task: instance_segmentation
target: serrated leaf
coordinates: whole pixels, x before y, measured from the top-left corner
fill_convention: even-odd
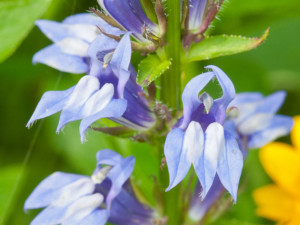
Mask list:
[[[231,36],[225,35],[219,35],[210,37],[206,37],[205,39],[198,43],[192,44],[186,56],[187,62],[207,60],[221,56],[235,54],[250,50],[257,47],[265,40],[269,33],[269,29],[267,29],[264,34],[260,37],[256,38],[251,38],[239,36],[229,35]]]
[[[27,35],[31,29],[34,25],[34,21],[42,15],[46,10],[49,6],[52,0],[5,0],[0,2],[0,57],[0,62],[4,61],[8,57],[15,51],[21,42]]]
[[[144,59],[142,60],[138,67],[137,83],[144,87],[148,86],[152,82],[158,78],[169,68],[171,64],[171,60],[169,59],[161,61],[157,55],[149,55]]]

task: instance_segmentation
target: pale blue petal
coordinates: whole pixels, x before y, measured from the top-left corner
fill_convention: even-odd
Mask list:
[[[214,104],[211,109],[212,114],[214,115],[217,122],[222,123],[223,123],[226,117],[226,110],[231,101],[235,98],[235,90],[234,86],[232,82],[226,74],[219,68],[211,65],[212,66],[207,66],[204,68],[211,69],[212,69],[218,81],[221,86],[223,93],[222,97],[216,100],[215,100]]]
[[[55,207],[51,206],[46,208],[42,211],[31,221],[30,225],[56,225],[61,223],[63,219],[67,209],[67,207]]]
[[[25,202],[24,209],[25,210],[45,207],[58,198],[60,194],[60,189],[82,178],[86,178],[86,176],[79,175],[59,172],[55,172],[42,181],[34,190]]]
[[[280,137],[289,134],[292,128],[293,124],[293,120],[291,117],[280,115],[275,115],[270,122],[268,127],[267,127],[263,130],[257,132],[249,136],[248,143],[248,148],[252,149],[256,148],[260,148],[267,144],[267,143],[271,142]]]
[[[100,52],[114,50],[118,44],[116,41],[104,35],[98,35],[96,39],[90,44],[90,46],[88,50],[88,55],[93,59],[97,60],[97,53]]]
[[[81,224],[80,222],[85,218],[91,214],[95,209],[99,208],[101,204],[102,204],[104,199],[103,195],[99,194],[100,193],[95,193],[95,194],[83,196],[68,206],[68,207],[64,215],[61,225],[68,225]]]
[[[83,115],[82,109],[87,100],[100,88],[100,83],[98,79],[96,77],[87,75],[80,79],[78,83],[69,97],[68,100],[61,113],[58,126],[57,128],[57,132],[69,122],[74,121],[81,119],[82,119]]]
[[[199,180],[203,180],[204,176],[204,154],[203,156],[204,150],[204,133],[201,126],[198,122],[192,121],[189,125],[185,133],[183,145],[183,148],[178,168],[182,177],[178,180],[182,180],[186,175],[190,167],[190,163],[191,161],[193,165]]]
[[[214,76],[214,73],[210,72],[209,72],[202,74],[195,77],[189,81],[184,89],[182,96],[183,108],[183,121],[181,125],[181,128],[186,129],[191,120],[191,117],[193,112],[201,103],[198,96],[199,96],[199,92],[205,87]]]
[[[70,96],[74,89],[74,87],[72,87],[67,90],[63,91],[51,91],[44,93],[37,106],[34,112],[26,126],[28,127],[35,121],[39,119],[47,117],[58,112],[63,109],[63,108],[68,100],[69,96]]]
[[[257,108],[256,107],[255,113],[267,113],[271,114],[272,113],[276,113],[282,105],[284,101],[286,96],[286,92],[282,91],[278,91],[264,98],[263,101],[261,101]]]
[[[103,210],[97,209],[90,214],[86,217],[74,225],[105,225],[109,217],[109,211],[104,209]]]
[[[225,151],[220,152],[220,156],[219,159],[217,172],[221,182],[222,182],[223,186],[227,189],[233,198],[236,203],[237,197],[238,186],[243,166],[243,155],[235,138],[231,136],[228,132],[225,131],[225,137],[226,147]]]
[[[187,172],[185,171],[181,171],[179,167],[180,162],[182,159],[182,164],[189,168],[190,168],[191,162],[185,157],[181,159],[183,143],[184,139],[184,134],[185,134],[183,130],[179,128],[175,128],[168,134],[165,143],[164,148],[164,152],[166,159],[167,164],[169,173],[169,178],[170,180],[169,185],[166,191],[168,191],[174,187],[183,179]]]
[[[108,24],[103,20],[99,17],[90,13],[79,13],[81,14],[76,14],[68,17],[63,20],[63,23],[66,24],[89,24],[101,27],[105,31],[110,34],[116,35],[120,35],[124,33],[125,32],[121,30]]]
[[[81,141],[83,142],[85,139],[85,133],[89,126],[94,122],[102,118],[107,118],[105,117],[111,118],[109,117],[115,118],[119,118],[123,115],[126,110],[127,106],[127,101],[124,99],[113,99],[104,109],[93,115],[82,119],[79,130],[80,130]]]
[[[63,25],[63,24],[60,23],[55,21],[45,20],[37,20],[35,23],[39,28],[48,38],[54,42],[56,42],[60,41],[65,38],[70,37],[72,36]]]
[[[33,57],[33,63],[41,63],[49,66],[61,71],[70,73],[79,74],[86,73],[89,69],[89,67],[84,58],[74,55],[70,55],[62,52],[60,47],[54,44],[43,49],[36,53]]]
[[[241,105],[254,102],[260,101],[264,97],[261,93],[257,92],[243,92],[245,93],[240,93],[236,94],[236,95],[232,102],[230,103],[228,107],[234,107],[232,106],[239,107]]]
[[[115,75],[119,78],[118,85],[118,90],[119,96],[123,98],[124,89],[127,82],[130,76],[130,72],[128,71],[131,58],[132,51],[131,48],[130,36],[130,32],[124,35],[115,50],[111,60],[110,64]]]
[[[205,137],[204,158],[204,179],[200,181],[201,184],[203,188],[202,199],[204,199],[214,181],[217,171],[218,162],[220,154],[220,152],[225,151],[225,142],[224,131],[223,126],[216,122],[210,124],[207,128],[205,132]]]
[[[114,166],[120,163],[123,158],[122,156],[114,151],[108,149],[105,149],[98,151],[96,156],[97,160],[97,165],[101,165],[103,164],[107,165]]]
[[[111,180],[112,184],[112,185],[106,199],[107,208],[110,209],[111,205],[111,204],[114,199],[120,192],[124,183],[128,180],[133,171],[135,162],[135,158],[132,156],[126,158],[121,160],[121,163],[114,166],[107,175],[107,177]]]

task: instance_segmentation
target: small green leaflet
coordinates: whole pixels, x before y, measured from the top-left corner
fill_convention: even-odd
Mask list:
[[[239,36],[229,35],[231,36],[225,35],[220,35],[208,37],[204,38],[200,43],[192,44],[186,56],[187,63],[195,61],[207,60],[221,56],[230,55],[239,53],[253,49],[257,47],[265,40],[269,33],[269,29],[267,29],[264,34],[260,37],[256,38],[251,38]]]
[[[15,51],[22,41],[27,35],[33,26],[35,20],[39,18],[48,8],[52,0],[5,0],[0,2],[0,57],[0,62],[4,61],[8,57]]]
[[[149,55],[144,59],[142,60],[138,67],[137,83],[144,87],[148,86],[152,82],[158,78],[170,67],[171,63],[171,59],[164,60],[160,60],[160,58],[156,55]]]

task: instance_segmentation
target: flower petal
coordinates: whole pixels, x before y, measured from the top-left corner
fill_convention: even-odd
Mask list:
[[[98,0],[99,5],[112,17],[123,27],[128,31],[132,31],[137,39],[143,42],[150,42],[142,36],[143,31],[144,26],[152,32],[152,33],[157,34],[158,32],[158,27],[150,21],[144,12],[141,5],[139,0]]]
[[[102,118],[108,117],[109,118],[118,118],[122,116],[126,109],[127,105],[127,101],[123,99],[113,99],[105,108],[95,114],[92,115],[88,117],[82,119],[79,130],[80,130],[81,141],[84,142],[85,138],[85,133],[89,126],[94,122]]]
[[[66,123],[77,120],[82,119],[83,116],[82,111],[82,107],[91,96],[92,95],[98,90],[99,90],[100,84],[99,80],[96,77],[87,75],[80,79],[78,83],[69,97],[68,100],[61,113],[58,126],[57,128],[57,132],[63,127],[64,127]]]
[[[184,134],[185,134],[183,130],[179,128],[175,128],[168,134],[165,143],[164,148],[164,152],[166,159],[167,164],[169,173],[169,178],[170,180],[169,185],[166,191],[168,191],[174,187],[183,179],[187,172],[190,167],[191,163],[187,158],[185,154],[182,158],[182,155],[184,138]],[[184,168],[184,171],[180,170]]]
[[[115,165],[110,171],[107,175],[107,177],[111,180],[112,184],[112,185],[108,194],[106,198],[107,208],[110,209],[111,205],[111,204],[114,199],[120,192],[124,183],[128,180],[133,171],[135,162],[135,158],[133,156],[129,157],[128,157],[121,160],[120,164]]]
[[[189,3],[189,30],[198,30],[200,27],[201,26],[204,14],[204,11],[206,6],[207,0],[190,0]]]
[[[77,74],[81,74],[87,72],[89,69],[88,65],[84,59],[84,58],[74,55],[70,55],[63,52],[62,51],[60,47],[54,44],[43,49],[36,53],[33,57],[33,63],[41,63],[49,66],[61,71],[71,73]]]
[[[291,132],[291,138],[292,142],[296,149],[300,152],[300,116],[296,116],[292,119],[294,119],[294,124],[293,128]]]
[[[46,20],[39,20],[35,22],[37,23],[36,24],[47,37],[54,42],[57,42],[62,40],[66,38],[79,38],[88,42],[92,42],[97,36],[100,33],[98,29],[95,25],[87,24],[65,24],[54,21]]]
[[[55,44],[60,47],[62,52],[67,54],[69,55],[73,55],[83,57],[87,57],[87,53],[89,45],[88,44],[88,43],[80,39],[76,38],[65,38]]]
[[[123,157],[119,154],[114,151],[108,149],[104,149],[102,150],[97,152],[97,157],[96,155],[97,161],[97,165],[101,165],[103,164],[107,165],[114,166],[120,163]]]
[[[217,171],[218,164],[219,158],[221,152],[225,151],[225,144],[224,129],[219,123],[215,122],[210,124],[207,128],[205,132],[205,138],[204,159],[204,179],[199,181],[201,184],[203,188],[203,192],[202,199],[204,199],[210,188],[215,178]]]
[[[292,218],[294,210],[294,200],[278,186],[271,184],[258,189],[253,193],[253,196],[255,201],[258,206],[256,213],[261,216],[265,217],[269,219],[277,221],[286,222]]]
[[[87,217],[100,206],[104,199],[103,195],[102,195],[98,193],[94,193],[96,194],[84,196],[80,198],[76,201],[70,205],[68,207],[65,213],[64,218],[61,225],[65,225],[82,224],[78,222],[80,222],[85,218]],[[103,218],[98,218],[101,219]]]
[[[112,99],[114,94],[114,88],[113,84],[109,83],[106,83],[102,88],[92,95],[86,102],[83,107],[82,112],[83,117],[87,117],[95,114],[99,112],[105,108],[109,103]]]
[[[118,92],[121,99],[124,95],[124,89],[127,82],[130,76],[130,72],[128,71],[130,63],[132,50],[131,51],[130,33],[126,33],[122,38],[118,45],[117,46],[112,57],[110,64],[112,67],[112,69],[115,74],[119,79],[118,84]]]
[[[222,182],[223,186],[227,189],[232,196],[236,203],[237,197],[238,186],[243,166],[243,155],[235,138],[231,136],[228,132],[225,131],[225,139],[226,147],[225,151],[221,151],[218,163],[218,167],[217,172],[221,182]]]
[[[39,119],[47,117],[58,112],[63,109],[63,108],[68,100],[69,96],[70,96],[74,89],[74,87],[72,87],[64,91],[51,91],[44,93],[37,106],[33,114],[27,124],[26,127],[28,127],[35,121]]]
[[[108,210],[103,210],[97,209],[95,210],[87,216],[77,223],[73,225],[105,225],[109,217],[109,213]]]
[[[24,209],[25,210],[45,207],[50,204],[53,200],[57,199],[60,194],[60,189],[69,184],[78,180],[82,178],[85,178],[86,176],[79,175],[59,172],[55,172],[42,181],[34,190],[30,195],[25,202]]]
[[[300,158],[300,154],[294,149],[290,146],[286,144],[280,143],[270,143],[260,150],[260,160],[262,163],[264,168],[268,174],[275,182],[278,185],[282,188],[287,192],[295,196],[300,196],[299,190],[300,188],[300,183],[299,181],[300,177],[299,173],[300,169],[300,163],[299,165]]]
[[[226,74],[219,68],[215,66],[212,65],[204,67],[207,69],[212,69],[218,81],[222,88],[223,94],[221,98],[217,99],[211,109],[212,114],[214,114],[216,118],[216,122],[223,123],[226,117],[226,110],[231,101],[235,98],[235,90],[234,86],[232,82]]]
[[[248,148],[259,148],[274,140],[279,137],[287,135],[291,130],[293,125],[293,120],[291,117],[280,115],[275,115],[270,121],[268,126],[264,129],[260,131],[254,133],[249,136],[248,143]]]
[[[191,117],[193,112],[201,103],[198,96],[200,91],[205,87],[214,76],[214,73],[210,72],[209,72],[202,74],[195,77],[188,82],[184,89],[183,94],[182,92],[183,112],[183,121],[181,125],[181,129],[186,129],[191,120]]]

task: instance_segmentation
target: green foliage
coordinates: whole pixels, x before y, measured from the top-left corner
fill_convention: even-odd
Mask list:
[[[257,38],[249,38],[240,36],[230,35],[231,36],[224,35],[220,35],[208,37],[204,38],[201,42],[191,45],[190,49],[188,50],[186,58],[187,62],[207,60],[221,56],[235,54],[253,49],[260,45],[266,38],[269,32],[268,28],[261,37]]]
[[[0,57],[0,62],[4,61],[8,57],[14,52],[25,37],[27,36],[34,24],[34,21],[40,17],[48,8],[52,0],[5,0],[0,2]]]
[[[171,64],[172,63],[170,59],[162,60],[156,55],[149,55],[144,59],[142,60],[138,67],[137,83],[141,85],[143,87],[148,86],[152,82],[158,78],[167,70],[168,70]]]

